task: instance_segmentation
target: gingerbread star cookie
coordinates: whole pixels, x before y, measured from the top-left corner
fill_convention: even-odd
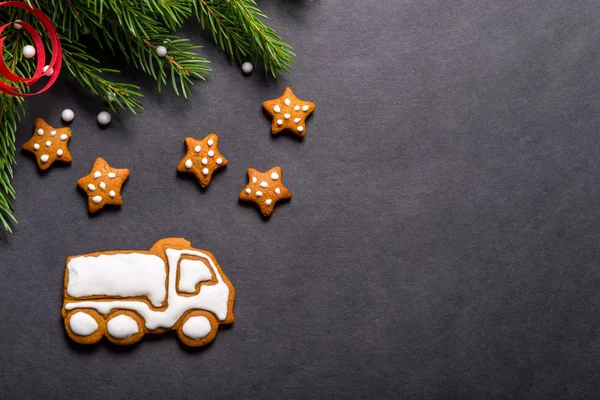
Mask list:
[[[67,146],[72,134],[71,130],[67,127],[59,128],[55,128],[46,123],[43,119],[37,118],[34,122],[34,131],[33,136],[21,147],[25,150],[33,153],[36,158],[38,166],[41,170],[46,170],[56,161],[67,163],[71,163],[72,157]]]
[[[106,161],[102,158],[97,158],[93,165],[92,170],[87,176],[80,178],[77,182],[78,186],[87,193],[88,199],[88,209],[90,213],[94,213],[102,208],[106,205],[122,205],[121,188],[123,184],[127,179],[130,173],[129,169],[117,169],[110,167]]]
[[[289,130],[301,137],[305,136],[306,132],[305,120],[316,108],[315,104],[311,102],[301,100],[297,98],[288,86],[281,97],[263,102],[263,106],[266,112],[273,118],[271,128],[273,134],[277,134],[283,130]]]
[[[228,164],[227,159],[219,152],[218,145],[218,136],[212,133],[201,140],[197,140],[190,137],[184,139],[187,150],[185,155],[178,165],[177,170],[184,173],[193,173],[195,176],[203,189],[210,183],[213,173],[218,169]]]
[[[259,208],[263,215],[267,217],[270,216],[277,201],[285,199],[290,199],[292,196],[291,192],[284,186],[281,180],[281,167],[276,166],[263,173],[251,168],[248,169],[248,174],[249,182],[245,188],[240,192],[239,197],[241,200],[254,202]]]

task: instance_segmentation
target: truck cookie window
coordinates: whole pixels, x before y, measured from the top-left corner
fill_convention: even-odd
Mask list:
[[[183,239],[162,239],[155,244],[150,251],[101,252],[67,258],[64,285],[64,302],[62,312],[67,333],[72,340],[84,344],[96,343],[104,336],[113,343],[124,345],[135,343],[148,333],[162,333],[168,330],[176,330],[180,341],[189,346],[201,346],[213,341],[220,324],[233,324],[234,288],[211,253],[191,248],[191,244]]]

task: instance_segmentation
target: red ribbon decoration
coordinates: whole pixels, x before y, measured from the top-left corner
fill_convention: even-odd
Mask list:
[[[51,21],[43,12],[38,9],[34,8],[23,2],[17,1],[8,1],[4,2],[0,2],[0,7],[15,7],[23,9],[31,13],[39,20],[46,30],[51,42],[51,59],[48,65],[48,70],[54,70],[45,86],[35,93],[21,93],[22,90],[31,86],[37,82],[41,77],[45,76],[43,69],[45,65],[46,57],[44,45],[41,37],[30,24],[23,22],[18,22],[31,36],[35,46],[37,58],[36,69],[34,75],[30,78],[26,78],[18,76],[11,72],[4,61],[3,52],[3,48],[6,37],[0,37],[0,74],[12,82],[21,82],[25,84],[24,86],[12,86],[0,81],[0,92],[14,96],[27,97],[43,93],[52,86],[58,77],[62,62],[62,50],[57,32]],[[15,24],[15,22],[8,22],[0,27],[0,35],[9,26]]]

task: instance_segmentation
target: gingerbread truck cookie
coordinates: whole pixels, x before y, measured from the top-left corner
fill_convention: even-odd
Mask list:
[[[93,344],[105,336],[112,344],[127,345],[138,342],[146,333],[159,334],[169,330],[176,331],[181,342],[189,346],[201,346],[213,341],[220,325],[234,323],[233,307],[235,296],[235,289],[211,253],[193,248],[187,240],[179,238],[168,238],[157,241],[148,252],[132,250],[101,252],[67,258],[64,282],[64,301],[62,311],[66,332],[71,339],[80,344]]]

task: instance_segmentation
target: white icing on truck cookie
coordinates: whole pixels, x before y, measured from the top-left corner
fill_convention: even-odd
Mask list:
[[[235,290],[210,253],[192,248],[189,242],[182,239],[162,239],[155,244],[150,251],[131,251],[99,253],[70,257],[67,262],[65,281],[63,315],[67,332],[70,338],[80,343],[91,344],[106,336],[112,343],[129,344],[139,341],[146,333],[160,333],[165,330],[176,330],[181,341],[189,346],[201,346],[213,340],[220,324],[233,324],[233,306]]]

